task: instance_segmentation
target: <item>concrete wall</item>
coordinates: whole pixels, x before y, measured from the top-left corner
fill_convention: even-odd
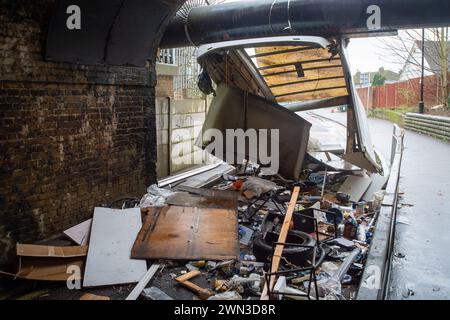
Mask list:
[[[54,4],[52,0],[0,0],[0,219],[0,265],[5,263],[16,242],[28,243],[48,237],[91,216],[94,206],[107,203],[120,196],[142,196],[147,186],[156,181],[156,140],[154,99],[156,78],[152,62],[148,68],[136,68],[78,65],[59,63],[50,63],[43,60],[47,26]]]
[[[158,177],[164,177],[184,170],[205,162],[209,159],[202,150],[194,145],[196,139],[202,128],[206,113],[206,101],[203,99],[192,99],[176,100],[158,97],[156,100],[156,122],[158,149],[157,172]],[[169,158],[169,129],[170,130],[172,156]],[[169,102],[170,104],[170,116],[169,113]]]

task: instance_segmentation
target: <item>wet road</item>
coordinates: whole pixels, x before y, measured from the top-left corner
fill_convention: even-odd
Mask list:
[[[430,299],[450,299],[450,148],[450,144],[419,134],[410,131],[406,131],[404,143],[405,147],[401,171],[400,190],[403,194],[399,200],[400,206],[397,218],[395,242],[388,299],[397,300]],[[369,123],[372,140],[374,145],[389,162],[390,157],[393,126],[391,122],[370,118]],[[345,113],[340,113],[331,114],[329,110],[320,110],[320,114],[345,124]]]
[[[389,294],[389,299],[397,300],[428,299],[450,299],[450,170],[450,144],[406,130],[405,141],[405,147],[401,170],[400,191],[404,193],[400,201],[401,207],[398,212],[394,253]],[[370,124],[375,129],[379,127],[379,123],[375,124],[371,120]]]

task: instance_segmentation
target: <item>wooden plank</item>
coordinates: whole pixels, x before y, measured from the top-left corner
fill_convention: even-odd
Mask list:
[[[87,293],[80,297],[80,300],[93,300],[97,301],[104,300],[111,300],[111,298],[106,296],[102,296],[89,293]]]
[[[90,244],[87,258],[83,284],[84,287],[89,287],[122,284],[138,282],[144,275],[147,271],[146,261],[142,260],[135,260],[130,258],[130,251],[142,224],[140,208],[120,210],[105,208],[95,208],[92,226]]]
[[[275,249],[272,261],[271,269],[270,273],[274,273],[278,271],[282,255],[284,248],[284,244],[286,240],[293,214],[295,210],[296,205],[300,190],[300,187],[295,187],[292,193],[290,202],[286,213],[280,233],[277,242],[281,243],[276,246]],[[268,285],[266,282],[261,296],[261,300],[269,300],[268,291],[270,285],[271,290],[274,286],[276,281],[276,276],[271,276]]]
[[[17,256],[35,257],[56,258],[61,258],[82,257],[86,256],[88,251],[88,246],[74,246],[66,247],[46,246],[42,245],[22,244],[16,244],[16,250]]]
[[[198,270],[193,270],[189,272],[176,278],[175,280],[178,282],[183,282],[191,279],[201,274],[202,273]]]
[[[226,209],[188,207],[182,206],[169,206],[162,209],[159,214],[148,215],[144,221],[144,225],[138,235],[132,249],[131,257],[137,259],[171,259],[194,260],[224,260],[237,258],[239,250],[237,216],[236,210]]]
[[[206,299],[211,296],[214,294],[211,290],[203,288],[189,281],[187,281],[199,275],[201,272],[197,270],[194,270],[176,278],[175,280],[182,285],[194,292],[202,299]]]
[[[159,268],[161,266],[158,264],[153,264],[149,269],[142,279],[139,282],[125,300],[135,300],[138,298],[142,291],[153,277]]]

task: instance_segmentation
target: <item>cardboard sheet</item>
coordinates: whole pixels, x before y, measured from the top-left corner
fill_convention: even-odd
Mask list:
[[[44,257],[48,258],[52,257],[59,258],[82,257],[87,256],[88,246],[75,246],[65,247],[45,246],[41,245],[21,244],[17,244],[16,249],[17,256],[32,257]]]

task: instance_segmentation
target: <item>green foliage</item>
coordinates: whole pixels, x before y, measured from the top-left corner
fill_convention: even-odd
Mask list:
[[[374,76],[372,83],[372,86],[380,86],[385,84],[386,78],[382,75],[378,73]]]

